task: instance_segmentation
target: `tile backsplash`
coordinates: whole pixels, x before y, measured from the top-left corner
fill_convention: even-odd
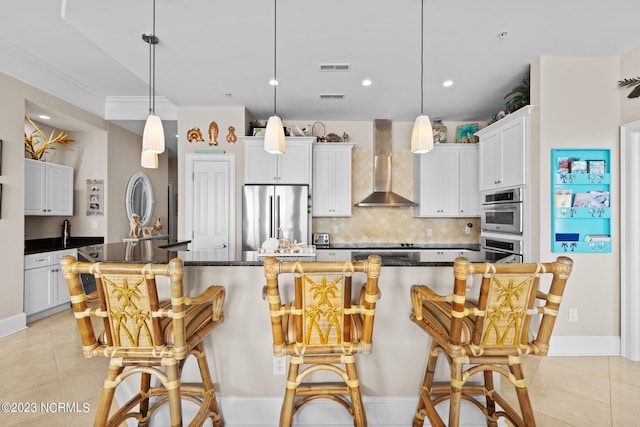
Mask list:
[[[472,218],[414,218],[412,208],[362,207],[353,207],[351,217],[337,218],[313,218],[312,225],[313,232],[329,232],[332,243],[369,242],[396,243],[406,242],[411,243],[479,243],[480,219],[476,217]],[[360,148],[356,145],[353,150],[352,175],[352,202],[355,204],[370,194],[373,188],[373,156],[372,149]],[[413,201],[413,163],[412,154],[408,151],[394,151],[392,159],[392,185],[393,191]],[[465,234],[465,228],[471,222],[471,234]],[[432,236],[427,232],[431,228]]]

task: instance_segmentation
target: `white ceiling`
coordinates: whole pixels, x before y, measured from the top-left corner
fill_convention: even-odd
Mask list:
[[[640,1],[636,0],[483,0],[424,0],[424,112],[434,119],[449,121],[486,120],[504,108],[504,96],[527,75],[529,65],[539,56],[619,56],[640,46]],[[412,121],[420,113],[421,35],[421,0],[277,0],[277,113],[285,120],[317,121],[326,120],[366,121],[378,118]],[[141,35],[152,31],[152,0],[0,0],[0,70],[98,115],[140,132],[147,110],[149,50]],[[274,112],[274,91],[268,83],[274,72],[274,2],[269,0],[156,0],[156,35],[161,39],[156,48],[156,94],[175,106],[245,106],[254,118],[265,119]],[[105,106],[111,97],[139,97],[142,111],[135,117],[108,117]],[[320,72],[319,63],[350,63],[349,72]],[[319,100],[319,94],[345,94],[345,100]],[[175,130],[175,117],[170,117],[168,134]],[[364,77],[374,81],[369,88],[360,84]],[[453,87],[442,87],[443,80],[454,80]],[[498,37],[499,32],[508,32],[505,38]]]

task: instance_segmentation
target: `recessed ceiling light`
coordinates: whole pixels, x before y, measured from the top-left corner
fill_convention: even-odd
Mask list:
[[[38,116],[40,119],[46,120],[49,120],[50,118],[50,116],[42,114]]]
[[[362,81],[362,85],[366,87],[370,86],[372,85],[372,81],[369,79],[365,79]]]
[[[508,33],[505,31],[501,31],[503,32],[499,32],[497,36],[499,37],[497,38],[504,39],[507,35]]]
[[[274,78],[273,78],[269,80],[269,84],[273,86],[276,86],[280,83]]]
[[[451,80],[445,80],[442,84],[442,86],[447,87],[449,87],[453,85],[453,81]]]

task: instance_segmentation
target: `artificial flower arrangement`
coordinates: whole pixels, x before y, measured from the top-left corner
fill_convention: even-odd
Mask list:
[[[44,154],[50,149],[62,148],[69,149],[69,144],[75,140],[63,131],[59,131],[56,135],[56,129],[52,129],[51,133],[48,138],[46,136],[38,126],[27,116],[25,116],[28,122],[34,127],[34,131],[28,136],[25,131],[24,139],[25,145],[25,150],[31,157],[33,159],[41,161]],[[38,136],[42,138],[43,142],[41,143],[37,138]]]

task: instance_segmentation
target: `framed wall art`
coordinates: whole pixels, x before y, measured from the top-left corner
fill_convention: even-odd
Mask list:
[[[477,142],[476,138],[474,134],[478,131],[478,123],[471,123],[457,126],[456,131],[456,143],[472,143]]]
[[[87,189],[87,205],[86,216],[104,216],[104,197],[103,188],[104,184],[103,180],[99,179],[86,179]]]

